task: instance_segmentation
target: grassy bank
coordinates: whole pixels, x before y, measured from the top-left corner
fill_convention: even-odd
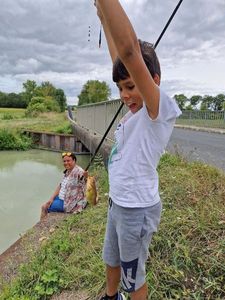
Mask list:
[[[225,175],[215,169],[200,163],[189,163],[178,156],[173,156],[166,154],[162,159],[159,166],[161,195],[163,202],[163,208],[162,219],[159,231],[154,237],[150,250],[151,256],[147,266],[147,279],[150,290],[149,299],[225,299],[224,284],[225,269],[224,264],[225,224],[224,211],[225,189]],[[84,290],[90,295],[90,299],[94,300],[104,288],[104,266],[101,259],[101,253],[106,219],[108,186],[106,170],[99,166],[95,171],[98,176],[98,183],[100,195],[100,203],[95,207],[88,207],[81,215],[72,215],[44,242],[40,252],[34,254],[29,265],[23,265],[16,281],[10,286],[6,286],[0,297],[0,299],[47,299],[52,295],[65,289],[73,291]]]
[[[7,128],[12,130],[16,128],[19,130],[27,129],[41,131],[59,132],[64,130],[68,134],[68,127],[71,133],[70,124],[66,116],[66,112],[60,113],[48,112],[50,113],[43,113],[36,117],[26,117],[24,109],[12,109],[0,108],[0,129]]]
[[[46,131],[60,133],[72,133],[71,126],[66,116],[66,113],[44,113],[35,118],[27,117],[24,109],[12,109],[0,108],[0,150],[25,150],[32,147],[32,141],[26,137],[22,136],[21,133],[24,129],[29,130]]]

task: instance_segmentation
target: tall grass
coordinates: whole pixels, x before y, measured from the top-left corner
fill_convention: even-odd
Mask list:
[[[225,268],[224,264],[225,224],[224,215],[225,183],[225,175],[217,170],[200,163],[189,163],[178,156],[165,154],[159,164],[160,182],[160,191],[163,203],[162,221],[158,233],[154,235],[150,251],[151,255],[147,265],[147,280],[149,288],[149,299],[191,299],[208,300],[225,298],[224,281]],[[104,265],[101,258],[101,254],[104,234],[107,209],[107,196],[108,188],[107,173],[103,167],[99,166],[95,169],[98,179],[98,186],[100,194],[100,200],[98,205],[94,207],[88,207],[81,215],[73,215],[60,224],[57,230],[49,238],[37,254],[35,253],[29,264],[23,266],[15,282],[10,286],[6,285],[0,299],[49,299],[52,294],[58,293],[64,289],[78,291],[85,291],[90,295],[89,299],[94,300],[104,288]]]
[[[56,132],[60,130],[63,134],[63,128],[65,128],[67,133],[70,125],[65,112],[63,113],[56,113],[52,112],[40,114],[39,116],[34,118],[25,116],[25,109],[6,109],[0,108],[0,129],[6,128],[10,130],[16,128],[19,130],[30,129],[30,130],[45,131]]]

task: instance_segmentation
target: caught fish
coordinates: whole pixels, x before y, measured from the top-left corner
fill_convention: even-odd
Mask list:
[[[87,200],[89,204],[94,205],[96,205],[98,201],[98,193],[97,191],[95,177],[93,176],[88,176],[86,186],[86,200]]]

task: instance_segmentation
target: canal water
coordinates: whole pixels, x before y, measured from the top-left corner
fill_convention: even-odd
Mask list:
[[[0,154],[0,254],[3,252],[23,234],[39,221],[41,204],[48,201],[62,177],[63,166],[62,161],[61,154],[56,152],[37,150],[30,150],[28,151],[1,151]],[[77,163],[84,168],[87,166],[89,159],[89,155],[77,155]]]

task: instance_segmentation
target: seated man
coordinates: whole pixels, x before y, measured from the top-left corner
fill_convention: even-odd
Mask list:
[[[53,194],[50,198],[46,203],[42,205],[41,210],[41,215],[40,219],[42,220],[49,212],[61,212],[72,213],[79,212],[85,208],[87,203],[85,196],[85,188],[86,180],[88,176],[88,172],[83,170],[80,166],[76,165],[76,157],[74,153],[68,152],[66,153],[62,153],[63,162],[65,167],[64,176],[61,182],[58,186]]]

